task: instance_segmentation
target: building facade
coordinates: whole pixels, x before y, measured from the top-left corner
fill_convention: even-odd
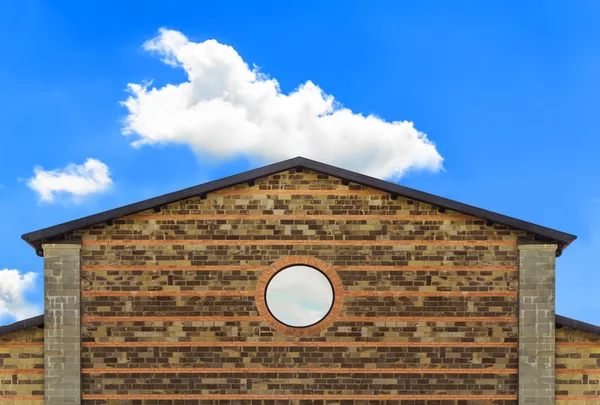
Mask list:
[[[43,316],[0,328],[0,399],[3,404],[102,405],[131,404],[388,404],[427,405],[600,404],[600,328],[555,315],[555,261],[575,236],[302,158],[297,158],[24,235],[24,239],[44,258],[45,312]],[[301,267],[313,269],[328,280],[332,293],[331,305],[322,320],[300,327],[284,322],[269,301],[268,290],[276,275]]]

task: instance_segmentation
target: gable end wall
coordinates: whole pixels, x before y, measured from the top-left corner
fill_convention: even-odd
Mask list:
[[[132,403],[176,403],[171,394],[176,393],[193,402],[210,395],[208,402],[282,399],[338,403],[340,399],[356,403],[408,400],[415,404],[445,400],[444,404],[474,403],[516,405],[517,383],[517,339],[518,239],[532,236],[451,211],[441,213],[433,206],[399,197],[395,201],[389,194],[306,170],[299,174],[292,170],[241,185],[165,206],[157,214],[151,210],[72,234],[82,240],[82,394],[85,404]],[[306,337],[285,335],[271,329],[258,312],[253,296],[260,276],[270,264],[288,256],[311,256],[331,265],[342,280],[346,296],[338,319],[320,334]],[[156,373],[138,373],[139,369],[156,369]],[[327,374],[314,368],[329,368]]]

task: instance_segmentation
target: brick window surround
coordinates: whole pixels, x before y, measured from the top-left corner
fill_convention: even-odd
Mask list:
[[[257,283],[255,294],[256,305],[260,314],[273,329],[283,334],[294,336],[306,336],[315,335],[328,328],[336,319],[339,315],[343,306],[344,290],[342,282],[336,271],[330,265],[323,261],[310,256],[288,256],[273,263],[268,269],[264,271]],[[270,279],[279,271],[294,265],[303,265],[315,268],[323,273],[329,280],[333,289],[334,297],[334,302],[328,314],[320,321],[308,327],[293,327],[285,325],[272,316],[267,307],[265,300],[265,292]]]

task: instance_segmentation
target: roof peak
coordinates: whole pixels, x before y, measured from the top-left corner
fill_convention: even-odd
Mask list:
[[[254,180],[288,170],[300,167],[387,192],[395,196],[402,196],[434,205],[441,208],[459,212],[486,220],[491,224],[497,223],[530,232],[538,236],[541,241],[558,243],[559,249],[558,254],[574,240],[577,236],[549,228],[441,197],[355,172],[312,160],[301,156],[296,157],[188,188],[78,219],[24,234],[22,238],[35,249],[39,252],[42,242],[49,240],[60,240],[68,232],[128,215],[195,196],[207,194],[214,191]]]

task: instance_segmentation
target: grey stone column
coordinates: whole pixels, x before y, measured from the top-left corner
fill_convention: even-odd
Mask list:
[[[81,401],[81,368],[80,364],[81,352],[80,325],[80,256],[81,244],[70,241],[66,243],[44,244],[44,303],[44,373],[45,405],[79,405]]]
[[[555,404],[555,261],[557,244],[519,244],[519,330],[518,334],[519,378],[519,405],[543,405]]]

